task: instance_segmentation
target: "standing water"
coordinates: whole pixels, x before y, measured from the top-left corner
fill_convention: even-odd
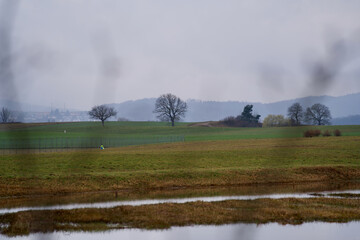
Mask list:
[[[132,200],[130,201],[112,201],[92,203],[87,203],[79,204],[81,203],[72,204],[43,206],[29,207],[0,208],[0,215],[4,214],[30,210],[66,210],[84,208],[113,208],[113,207],[129,205],[130,206],[136,206],[153,204],[172,203],[184,203],[200,201],[209,202],[213,202],[229,200],[251,200],[267,198],[273,199],[290,198],[312,198],[320,196],[309,193],[290,193],[288,194],[277,194],[255,195],[228,196],[199,197],[187,198],[161,199]],[[353,190],[349,191],[329,191],[319,192],[316,194],[321,194],[320,197],[330,197],[328,194],[341,193],[345,193],[360,194],[360,190]]]
[[[174,227],[168,230],[143,230],[133,229],[115,230],[103,232],[58,232],[43,234],[32,234],[29,236],[23,236],[11,238],[0,235],[3,240],[23,240],[27,239],[34,240],[40,239],[73,240],[92,240],[105,239],[109,240],[146,239],[154,239],[159,240],[166,239],[183,240],[181,239],[192,240],[204,239],[209,240],[237,240],[241,239],[252,240],[263,240],[271,239],[280,240],[284,239],[299,240],[309,239],[324,240],[336,240],[340,239],[353,240],[360,240],[360,222],[341,223],[325,223],[316,222],[312,223],[305,223],[301,225],[281,225],[274,223],[261,225],[251,224],[236,224],[216,226],[200,226]]]

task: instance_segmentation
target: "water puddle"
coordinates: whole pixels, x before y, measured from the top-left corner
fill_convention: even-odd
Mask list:
[[[324,223],[320,222],[306,223],[299,225],[281,225],[274,223],[261,225],[251,224],[237,224],[214,226],[201,226],[173,227],[168,230],[144,230],[134,229],[114,230],[103,232],[61,232],[33,234],[27,236],[9,237],[0,235],[3,240],[23,240],[28,239],[32,240],[39,239],[61,240],[65,239],[70,240],[93,240],[104,239],[111,240],[120,239],[124,240],[129,239],[155,239],[159,240],[166,239],[185,239],[189,240],[196,239],[216,240],[220,239],[227,240],[236,240],[240,239],[255,240],[275,239],[280,240],[284,239],[301,240],[305,239],[330,240],[346,239],[349,240],[359,240],[360,221],[356,222],[342,223]]]
[[[342,191],[360,189],[360,182],[327,183],[319,182],[321,183],[291,184],[273,184],[269,185],[265,184],[242,186],[211,187],[164,189],[145,190],[137,189],[133,190],[111,191],[106,191],[79,193],[72,193],[53,195],[33,195],[13,197],[0,197],[0,209],[20,208],[29,207],[37,207],[61,205],[80,204],[94,203],[113,202],[138,200],[161,199],[177,199],[206,197],[229,196],[243,196],[283,194],[302,193],[314,193],[328,191]]]
[[[229,200],[252,200],[266,198],[276,199],[287,198],[307,198],[324,197],[328,197],[337,198],[327,194],[343,193],[360,194],[360,190],[348,190],[346,191],[330,191],[316,192],[316,194],[310,193],[298,193],[276,194],[252,195],[225,196],[198,197],[186,198],[159,199],[132,200],[130,201],[111,201],[91,203],[65,204],[46,206],[24,207],[6,208],[0,209],[0,214],[14,213],[22,211],[33,210],[65,210],[85,208],[110,208],[127,205],[132,206],[136,206],[153,204],[172,203],[184,203],[200,201],[209,202],[213,202]]]

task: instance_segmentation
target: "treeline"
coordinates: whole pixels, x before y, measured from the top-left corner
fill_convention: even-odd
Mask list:
[[[229,116],[220,121],[220,124],[231,127],[275,127],[308,125],[329,125],[332,118],[329,108],[323,104],[317,103],[307,108],[304,112],[304,109],[300,103],[294,103],[287,109],[287,116],[269,114],[263,121],[263,123],[260,122],[261,115],[257,114],[253,114],[253,105],[246,105],[240,115],[236,116]],[[153,112],[157,114],[157,118],[161,121],[171,122],[172,126],[175,126],[175,122],[180,120],[185,117],[188,107],[186,103],[178,97],[169,93],[161,95],[156,101],[155,108]],[[100,120],[103,126],[106,120],[117,115],[117,111],[112,107],[105,105],[98,105],[100,106],[95,106],[87,113],[92,119]],[[21,114],[17,114],[3,107],[0,112],[0,122],[5,123],[19,121],[21,118]]]
[[[281,127],[288,126],[313,125],[329,125],[332,117],[329,108],[323,104],[317,103],[307,108],[304,112],[304,109],[300,103],[295,103],[289,107],[287,111],[287,117],[280,115],[276,115],[270,114],[263,120],[263,124],[259,122],[261,115],[257,114],[253,114],[253,105],[246,105],[243,110],[241,114],[237,116],[231,116],[227,117],[220,121],[220,123],[226,126],[233,127]]]
[[[0,123],[10,123],[19,122],[23,121],[24,117],[24,114],[21,112],[16,111],[12,111],[9,109],[5,107],[2,107],[0,111]]]
[[[328,107],[322,104],[318,103],[314,104],[310,107],[309,107],[304,111],[300,103],[295,103],[289,107],[287,111],[287,118],[282,115],[269,115],[264,119],[263,123],[263,127],[271,127],[294,126],[298,126],[306,124],[309,125],[329,125],[332,118],[330,111]]]

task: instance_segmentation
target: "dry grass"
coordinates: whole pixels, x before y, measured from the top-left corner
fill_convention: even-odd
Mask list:
[[[134,176],[130,176],[124,179],[119,177],[114,176],[79,176],[75,175],[67,177],[43,179],[34,177],[30,179],[25,178],[7,179],[0,178],[0,196],[6,197],[11,196],[16,196],[46,194],[55,194],[110,190],[114,191],[118,190],[145,191],[160,189],[168,190],[175,188],[182,188],[195,189],[201,187],[211,187],[242,186],[260,184],[294,184],[318,182],[341,183],[360,179],[360,168],[343,167],[307,167],[284,169],[277,168],[273,169],[246,170],[200,171],[195,170],[177,173],[175,176],[171,171],[164,171],[153,173],[154,174],[139,172]]]
[[[47,125],[61,124],[59,123],[53,123],[45,122],[43,123],[5,123],[7,124],[1,123],[0,126],[0,131],[7,131],[17,129],[24,128],[28,128]]]
[[[0,216],[0,223],[9,224],[9,226],[3,230],[3,234],[12,235],[27,234],[37,232],[46,232],[58,230],[102,230],[116,228],[164,229],[173,226],[178,226],[206,224],[224,224],[244,222],[247,223],[262,223],[277,222],[283,224],[300,224],[304,222],[318,221],[331,222],[346,222],[354,220],[360,220],[360,199],[335,199],[327,198],[299,199],[289,198],[287,199],[262,199],[242,201],[236,200],[217,202],[196,202],[181,204],[172,203],[137,206],[124,206],[107,209],[91,209],[32,211],[28,211],[4,215]],[[111,223],[112,226],[106,225]]]

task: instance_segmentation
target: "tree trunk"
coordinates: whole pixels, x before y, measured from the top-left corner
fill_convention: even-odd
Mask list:
[[[174,120],[171,120],[172,124],[172,127],[174,127]]]
[[[102,120],[102,125],[104,128],[104,120]]]

